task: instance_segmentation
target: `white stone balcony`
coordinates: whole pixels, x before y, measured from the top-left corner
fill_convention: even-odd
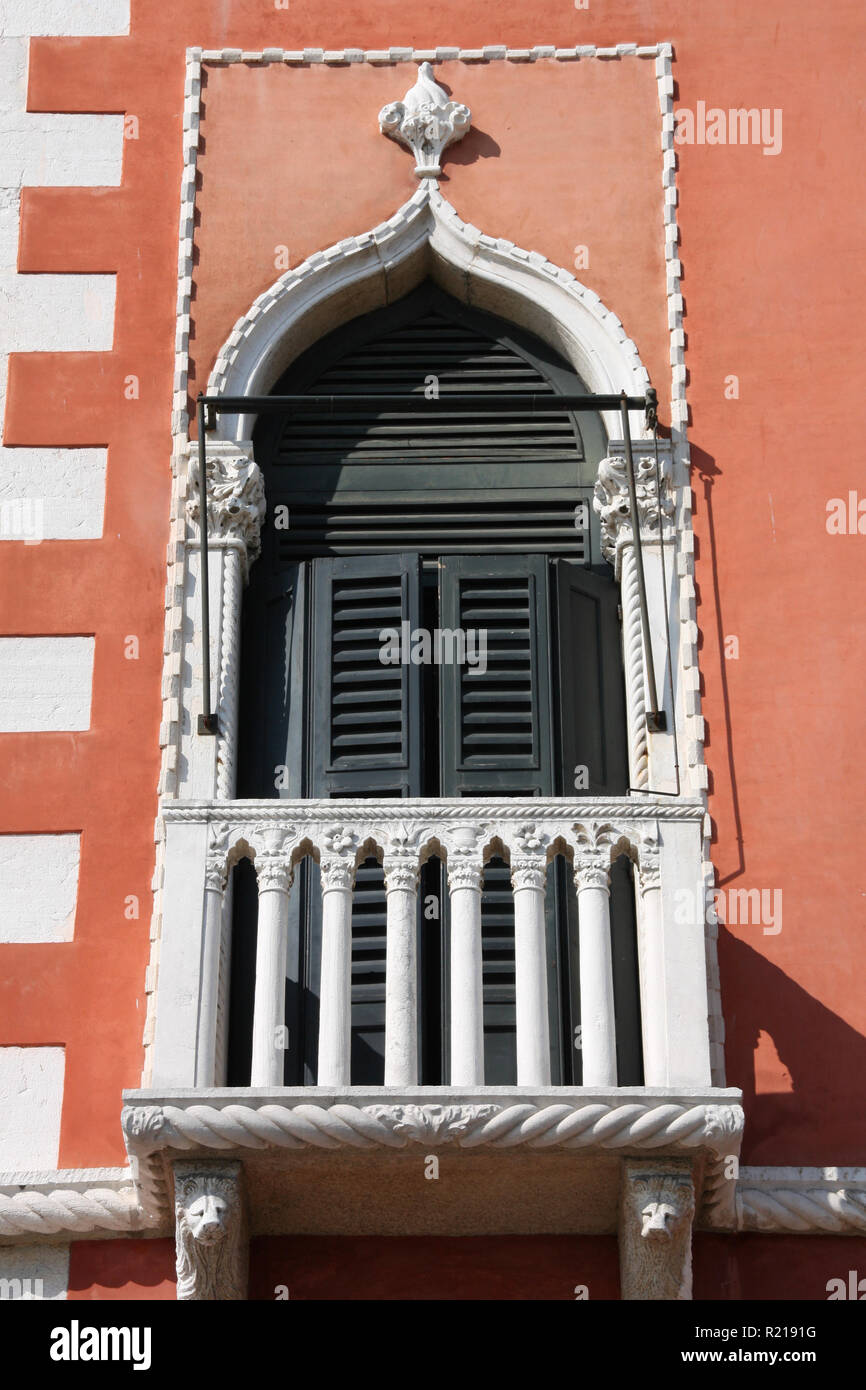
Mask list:
[[[242,856],[253,860],[259,896],[251,1086],[281,1086],[283,1074],[284,992],[289,897],[298,863],[308,854],[319,863],[323,902],[317,1086],[328,1088],[350,1087],[352,890],[356,866],[373,854],[383,865],[387,906],[385,1004],[385,1087],[412,1088],[418,1086],[417,899],[419,868],[434,853],[445,861],[450,899],[450,1087],[484,1086],[482,995],[481,880],[485,861],[495,854],[510,864],[514,901],[517,1085],[536,1088],[551,1085],[544,902],[547,864],[562,854],[573,870],[580,918],[580,1006],[584,1086],[611,1088],[617,1084],[608,876],[612,860],[623,853],[634,861],[638,888],[638,950],[645,1086],[653,1087],[710,1087],[711,1083],[704,926],[679,905],[702,902],[701,838],[704,809],[699,801],[640,798],[605,801],[509,800],[178,802],[165,805],[165,875],[153,1071],[154,1087],[206,1088],[221,1084],[217,1066],[229,928],[224,899],[230,868]]]

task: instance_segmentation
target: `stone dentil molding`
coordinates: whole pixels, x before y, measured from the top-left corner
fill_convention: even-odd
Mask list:
[[[242,1165],[238,1162],[199,1162],[178,1161],[173,1164],[174,1175],[178,1301],[246,1300],[249,1251],[246,1216],[242,1183]]]
[[[690,1166],[667,1159],[654,1163],[631,1160],[623,1164],[619,1239],[621,1296],[623,1300],[660,1301],[690,1300],[692,1295],[691,1241],[695,1202],[694,1186]]]
[[[436,178],[442,173],[440,162],[445,149],[462,138],[470,128],[471,112],[465,105],[450,100],[443,88],[436,83],[430,61],[420,64],[416,82],[402,100],[388,104],[379,112],[379,124],[381,132],[411,149],[416,161],[415,173],[418,178]]]

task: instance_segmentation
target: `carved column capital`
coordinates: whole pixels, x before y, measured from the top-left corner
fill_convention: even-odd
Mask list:
[[[647,1162],[635,1159],[623,1162],[619,1235],[621,1294],[623,1300],[690,1300],[692,1296],[691,1237],[695,1206],[695,1195],[690,1163],[684,1160],[662,1159]]]
[[[638,881],[641,894],[661,887],[660,860],[660,846],[658,841],[645,840],[640,843],[638,861]]]
[[[293,874],[290,862],[283,858],[267,855],[257,855],[254,862],[259,892],[274,890],[288,892],[292,884]]]
[[[511,862],[511,877],[513,891],[529,888],[543,891],[546,883],[546,857],[540,853],[533,855],[512,855]]]
[[[205,869],[205,889],[217,891],[221,893],[225,891],[228,875],[229,827],[225,825],[213,825],[210,831]]]
[[[379,112],[379,125],[382,133],[407,146],[412,152],[416,161],[415,173],[418,178],[435,178],[441,174],[440,159],[446,147],[462,138],[470,126],[471,112],[465,105],[450,100],[443,88],[436,83],[430,62],[419,65],[417,81],[402,100],[388,104]]]
[[[235,1161],[198,1160],[174,1161],[176,1243],[177,1257],[177,1297],[178,1301],[245,1300],[247,1296],[248,1261],[248,1234],[242,1180],[242,1163]]]
[[[625,458],[620,456],[608,456],[601,460],[594,489],[593,508],[600,518],[601,526],[602,553],[608,561],[615,565],[618,551],[625,545],[634,543]],[[656,484],[656,468],[654,456],[635,456],[634,461],[635,485],[641,538],[645,543],[660,539],[660,518],[672,516],[674,508],[673,499],[666,493],[663,481],[661,501]]]
[[[228,867],[225,859],[216,856],[208,855],[205,867],[205,886],[206,890],[224,893],[227,884],[228,874]]]
[[[420,867],[416,857],[405,855],[392,855],[385,857],[383,866],[384,871],[386,894],[395,891],[405,891],[416,892],[419,880]]]
[[[266,509],[264,485],[261,472],[252,456],[252,444],[217,440],[207,440],[208,505],[208,539],[211,544],[231,545],[239,551],[245,574],[260,552],[260,537]],[[190,492],[187,504],[187,517],[197,528],[200,521],[200,505],[198,475],[198,445],[194,441],[190,446],[189,464]]]
[[[449,853],[447,864],[448,887],[450,892],[460,889],[471,889],[481,891],[483,876],[483,866],[480,856],[453,854]]]
[[[575,854],[573,866],[575,887],[578,892],[585,889],[602,889],[609,894],[610,882],[610,855],[602,849],[580,851]]]
[[[352,890],[355,878],[355,869],[354,860],[343,857],[331,856],[321,856],[320,861],[321,882],[323,891],[338,890]]]

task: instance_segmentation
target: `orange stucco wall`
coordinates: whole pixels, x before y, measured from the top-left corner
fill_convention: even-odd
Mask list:
[[[1,831],[82,831],[82,857],[75,941],[60,946],[0,946],[0,1044],[64,1044],[66,1068],[60,1166],[120,1163],[119,1091],[140,1080],[157,775],[185,46],[279,47],[674,42],[677,104],[782,108],[784,149],[774,158],[753,147],[682,147],[678,174],[704,696],[716,866],[722,886],[783,890],[785,920],[778,936],[751,925],[721,929],[720,952],[729,1080],[747,1093],[746,1162],[803,1164],[861,1163],[866,1129],[866,1049],[859,967],[866,894],[859,877],[859,827],[866,809],[857,763],[866,654],[866,621],[861,603],[864,537],[827,535],[825,502],[858,486],[866,285],[858,271],[866,219],[854,152],[862,138],[862,109],[846,96],[862,85],[861,4],[848,0],[824,8],[799,0],[693,5],[681,0],[613,0],[578,12],[565,0],[488,0],[409,11],[402,1],[293,0],[289,13],[251,0],[186,0],[183,6],[135,0],[130,38],[32,41],[28,100],[31,110],[134,113],[140,138],[126,142],[120,189],[30,189],[22,198],[21,271],[117,271],[117,314],[112,352],[12,355],[4,443],[109,446],[104,538],[0,548],[3,634],[96,634],[92,729],[82,734],[0,735]],[[447,161],[443,190],[465,219],[569,266],[578,242],[591,250],[582,278],[622,318],[658,388],[665,421],[669,379],[662,269],[660,151],[652,60],[571,64],[441,64],[437,75],[471,106],[478,127]],[[237,68],[208,72],[192,352],[197,389],[236,318],[275,277],[274,247],[287,243],[292,262],[390,215],[413,190],[408,154],[378,135],[375,113],[409,86],[410,67]],[[140,661],[123,659],[125,635],[140,637]],[[126,375],[140,377],[140,400],[124,398]],[[123,916],[128,894],[141,901],[138,921]],[[738,638],[739,659],[724,660],[724,638]],[[728,375],[739,376],[739,399],[725,399]]]

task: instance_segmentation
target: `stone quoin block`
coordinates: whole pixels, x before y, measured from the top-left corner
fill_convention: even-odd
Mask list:
[[[49,637],[0,637],[0,732],[56,732],[89,729],[95,639],[91,636]]]
[[[64,1078],[64,1048],[55,1046],[33,1047],[3,1046],[0,1050],[0,1172],[46,1170],[57,1168]]]
[[[73,937],[80,858],[80,834],[7,834],[0,836],[0,943],[33,943],[71,941]]]

